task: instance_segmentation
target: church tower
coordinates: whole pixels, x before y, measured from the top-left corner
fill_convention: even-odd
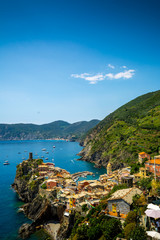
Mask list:
[[[112,167],[110,161],[107,166],[107,174],[110,175],[112,174]]]

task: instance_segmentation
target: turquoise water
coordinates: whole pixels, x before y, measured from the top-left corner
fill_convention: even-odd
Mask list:
[[[28,160],[29,152],[33,152],[33,157],[36,158],[44,156],[44,162],[54,162],[56,166],[65,169],[71,173],[74,173],[80,171],[91,171],[95,173],[95,176],[88,176],[87,179],[98,179],[99,175],[105,173],[105,169],[98,169],[94,168],[93,164],[77,160],[78,156],[75,154],[79,153],[82,148],[79,144],[75,142],[71,142],[50,140],[37,140],[29,141],[1,141],[0,144],[0,208],[0,239],[7,240],[12,240],[19,239],[17,235],[19,227],[24,223],[29,221],[24,215],[23,213],[18,213],[18,208],[23,204],[18,198],[16,193],[12,190],[11,185],[14,181],[14,179],[16,172],[16,165],[23,161],[24,158]],[[31,240],[44,240],[45,236],[37,233],[29,238]],[[7,160],[10,162],[10,165],[3,165],[3,162]],[[41,150],[45,147],[46,151]],[[46,157],[49,160],[45,160]],[[52,147],[55,146],[55,148]]]

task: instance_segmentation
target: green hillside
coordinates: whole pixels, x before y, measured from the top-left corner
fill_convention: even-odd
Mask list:
[[[124,105],[109,115],[102,121],[93,129],[88,133],[83,141],[83,144],[85,147],[80,154],[84,160],[94,162],[98,166],[106,166],[108,161],[110,160],[114,163],[112,167],[116,168],[122,165],[133,163],[137,161],[138,153],[144,151],[149,153],[152,155],[157,154],[160,149],[160,91],[156,91],[141,96],[135,99]]]
[[[84,121],[78,122],[71,124],[67,122],[59,120],[48,124],[39,125],[33,124],[0,124],[0,140],[18,140],[39,139],[43,139],[62,138],[66,138],[70,140],[75,141],[79,140],[83,134],[84,134],[90,129],[96,126],[99,122],[99,120]]]

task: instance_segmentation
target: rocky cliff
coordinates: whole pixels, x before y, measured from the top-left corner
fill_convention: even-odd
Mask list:
[[[52,219],[57,220],[61,222],[65,208],[66,207],[62,204],[58,204],[54,202],[54,192],[53,194],[49,194],[47,197],[41,194],[39,190],[40,190],[40,184],[45,180],[41,177],[35,177],[38,175],[37,170],[38,164],[40,164],[42,160],[34,160],[30,160],[24,161],[20,164],[17,167],[16,176],[13,185],[12,185],[18,194],[19,198],[25,203],[23,206],[24,213],[27,217],[33,221],[31,224],[23,224],[19,230],[20,237],[23,239],[28,238],[30,234],[31,234],[36,230],[37,226],[41,225],[48,221]]]

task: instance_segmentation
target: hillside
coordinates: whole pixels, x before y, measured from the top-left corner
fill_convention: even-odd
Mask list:
[[[77,140],[90,129],[96,126],[99,122],[99,120],[92,120],[88,122],[86,121],[77,122],[72,124],[64,121],[57,121],[47,124],[40,125],[32,124],[0,124],[0,140],[22,140],[43,139],[64,138],[74,141]]]
[[[106,166],[109,160],[113,163],[113,168],[117,168],[126,164],[134,163],[137,161],[138,153],[144,151],[152,155],[157,154],[160,149],[160,91],[156,91],[140,96],[126,104],[121,107],[109,115],[103,120],[94,128],[86,135],[85,139],[83,139],[82,144],[85,148],[81,151],[80,156],[81,154],[83,160],[89,161],[94,163],[98,166]]]

